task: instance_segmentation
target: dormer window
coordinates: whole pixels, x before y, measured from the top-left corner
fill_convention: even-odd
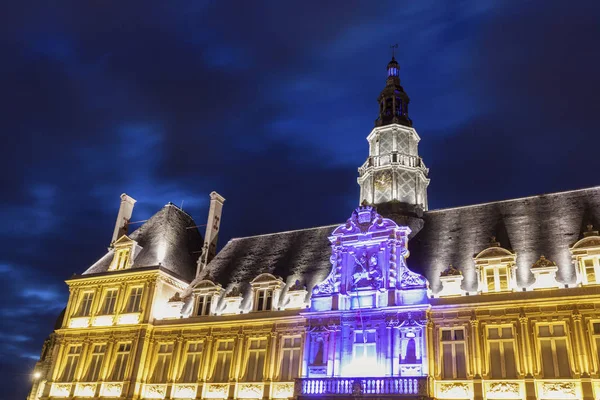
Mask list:
[[[193,292],[195,300],[194,307],[190,312],[192,316],[204,316],[215,315],[217,312],[217,301],[222,292],[222,287],[209,280],[203,280],[194,285]]]
[[[570,248],[572,256],[577,272],[577,281],[583,285],[594,284],[600,284],[600,236],[597,230],[593,230],[593,225],[588,225],[586,230],[583,234],[584,237],[576,243]]]
[[[272,309],[272,301],[273,295],[272,290],[268,289],[262,289],[257,291],[257,297],[255,311],[267,311]]]
[[[482,269],[484,274],[483,279],[486,283],[487,287],[487,292],[493,292],[504,291],[508,290],[509,286],[508,281],[508,270],[506,266],[499,265],[501,266],[491,266]]]
[[[515,273],[516,267],[516,254],[504,248],[492,236],[490,246],[475,256],[474,260],[476,267],[478,279],[478,292],[483,293],[490,293],[510,291],[516,289],[516,277]]]
[[[581,260],[581,269],[583,273],[583,283],[588,284],[595,284],[600,283],[598,279],[600,276],[600,263],[598,257],[586,257]]]
[[[120,270],[124,269],[128,267],[129,249],[121,249],[115,252],[114,270]]]
[[[254,294],[253,311],[268,311],[278,309],[281,290],[285,285],[281,278],[275,277],[274,275],[267,273],[263,273],[255,278],[250,284],[251,284]]]
[[[199,295],[198,298],[197,311],[196,315],[200,316],[211,315],[212,313],[212,299],[213,295],[211,294],[206,294],[204,295]]]
[[[124,235],[115,242],[113,246],[114,248],[114,254],[113,259],[110,265],[109,270],[113,271],[118,270],[122,270],[130,268],[134,257],[134,251],[136,248],[140,249],[136,242],[132,240],[128,237]]]

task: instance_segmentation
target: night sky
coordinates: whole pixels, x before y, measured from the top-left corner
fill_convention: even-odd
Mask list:
[[[68,297],[65,279],[82,272],[105,252],[111,237],[122,192],[138,199],[132,220],[145,220],[169,201],[182,206],[200,224],[205,224],[209,194],[214,189],[226,198],[219,246],[232,237],[342,223],[358,203],[357,169],[368,155],[366,138],[377,115],[376,98],[385,83],[385,67],[391,56],[389,46],[397,42],[401,81],[411,100],[411,117],[421,138],[420,153],[430,170],[429,208],[443,208],[599,185],[600,11],[593,1],[365,1],[297,2],[263,1],[207,2],[97,1],[49,2],[12,0],[0,4],[0,131],[2,136],[0,218],[0,316],[0,399],[24,398],[29,389],[30,374],[42,344]]]

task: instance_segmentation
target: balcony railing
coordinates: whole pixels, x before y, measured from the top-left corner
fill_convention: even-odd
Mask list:
[[[305,397],[340,396],[346,396],[350,395],[357,396],[363,395],[392,396],[396,397],[422,395],[420,396],[427,396],[427,384],[426,377],[403,378],[401,377],[373,377],[371,378],[305,378],[297,379],[295,389],[296,395]]]
[[[427,172],[428,170],[421,158],[417,156],[413,156],[401,153],[393,152],[393,153],[376,156],[372,156],[368,158],[365,162],[359,169],[360,176],[364,174],[368,168],[381,166],[388,165],[398,165],[415,168],[420,168],[425,169]]]

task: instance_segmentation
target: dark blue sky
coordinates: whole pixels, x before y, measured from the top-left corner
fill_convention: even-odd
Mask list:
[[[440,208],[599,185],[598,118],[600,107],[600,11],[596,1],[411,1],[251,2],[77,1],[49,2],[12,0],[0,4],[0,131],[2,136],[0,218],[0,318],[0,398],[23,398],[28,390],[30,372],[44,339],[67,299],[66,277],[83,271],[105,252],[111,236],[122,191],[138,199],[133,220],[144,220],[169,201],[181,205],[201,224],[206,220],[208,193],[214,189],[226,197],[220,244],[232,237],[344,222],[358,201],[357,169],[367,157],[367,137],[377,113],[376,97],[384,85],[390,44],[397,43],[402,83],[411,98],[411,116],[422,139],[420,152],[430,169],[430,208]]]

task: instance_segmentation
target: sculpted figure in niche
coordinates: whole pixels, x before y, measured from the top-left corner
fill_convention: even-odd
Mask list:
[[[381,286],[382,276],[381,271],[378,266],[378,259],[376,254],[372,254],[367,261],[367,255],[365,250],[359,258],[355,257],[355,265],[352,276],[352,289],[367,288],[379,289]]]
[[[315,342],[316,350],[315,356],[312,365],[325,365],[324,358],[324,341],[322,337],[317,337]]]

